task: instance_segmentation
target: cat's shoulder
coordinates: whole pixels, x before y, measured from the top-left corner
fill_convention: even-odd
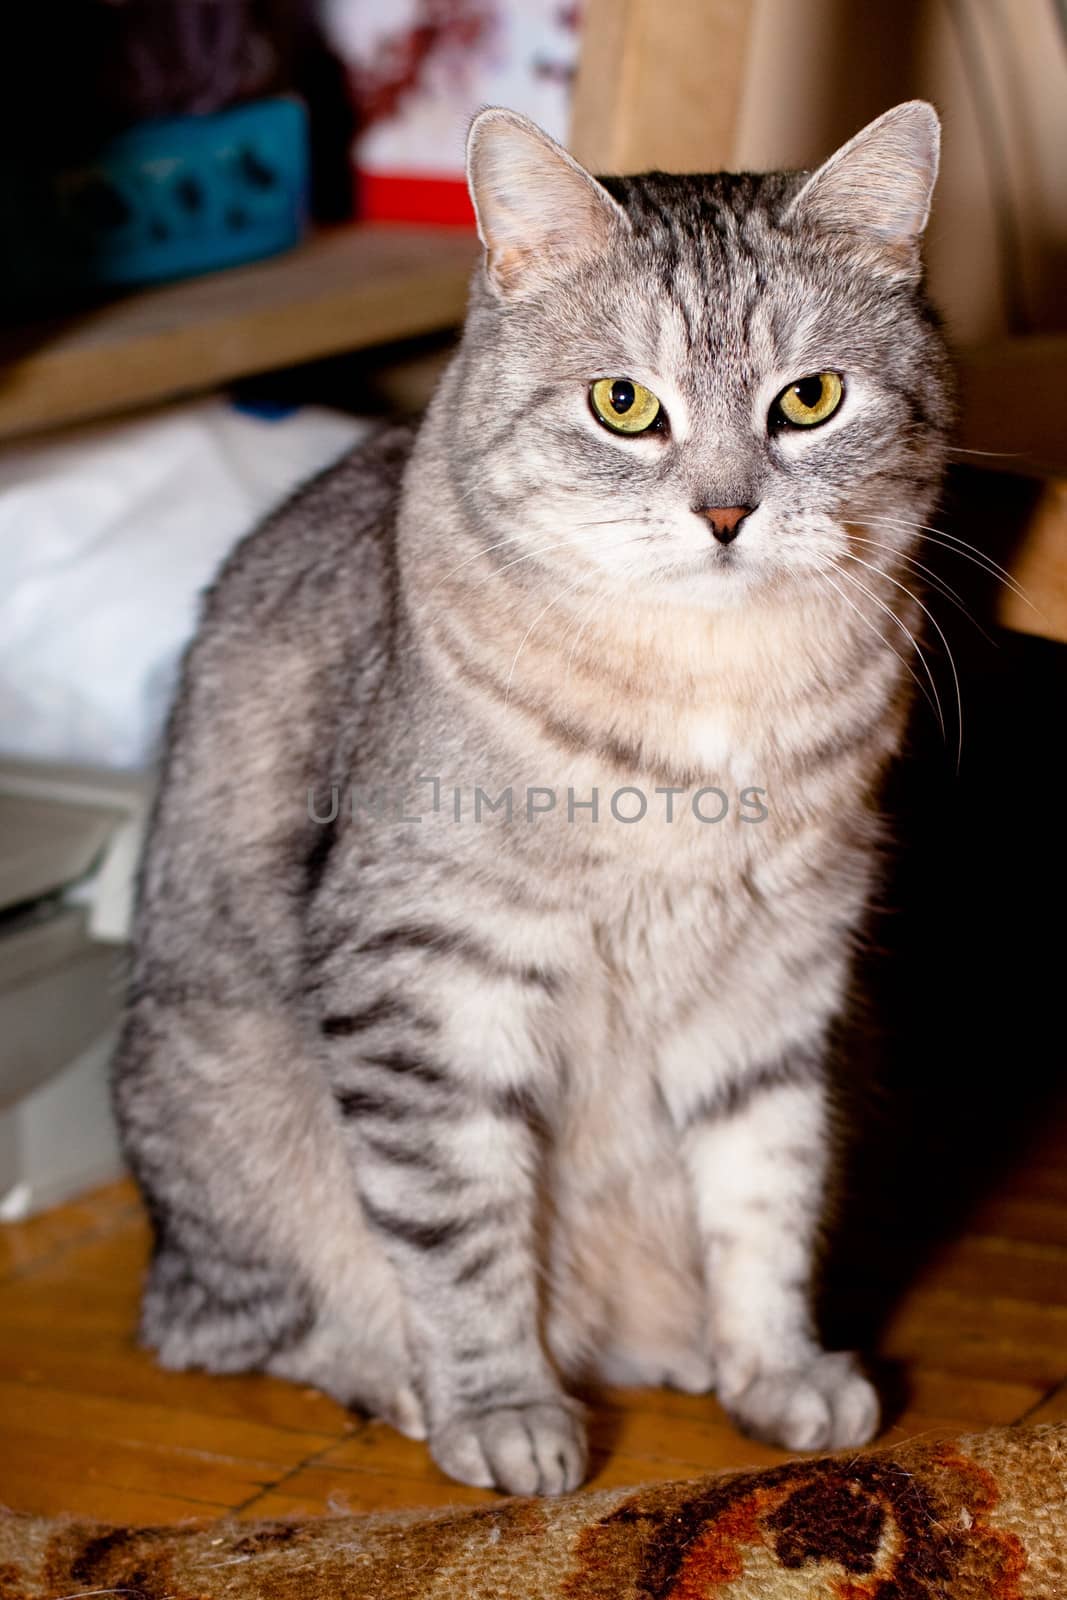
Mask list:
[[[282,608],[322,607],[355,585],[364,591],[385,579],[392,564],[392,544],[401,482],[417,430],[414,424],[381,425],[334,463],[305,483],[234,547],[203,599],[202,627],[233,620],[262,623]]]

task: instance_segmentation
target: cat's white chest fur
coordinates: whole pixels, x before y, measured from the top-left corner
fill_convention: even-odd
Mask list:
[[[734,718],[715,710],[695,709],[680,714],[674,736],[676,759],[681,756],[689,769],[698,772],[710,783],[725,781],[736,786],[760,783],[762,775],[758,772],[754,743],[751,739],[740,737]]]

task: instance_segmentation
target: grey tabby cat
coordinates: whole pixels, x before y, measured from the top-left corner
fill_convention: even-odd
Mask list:
[[[741,1429],[795,1449],[861,1445],[877,1428],[877,1397],[852,1356],[819,1347],[811,1287],[832,1144],[824,1053],[876,872],[879,780],[902,738],[918,604],[897,587],[937,493],[949,410],[946,358],[921,286],[919,248],[939,156],[936,114],[918,101],[880,117],[813,174],[592,177],[523,116],[490,108],[473,121],[468,170],[484,245],[463,339],[418,432],[385,431],[302,491],[234,552],[210,594],[183,673],[143,875],[133,980],[114,1088],[126,1146],[156,1227],[141,1330],[167,1366],[263,1370],[320,1387],[420,1438],[455,1479],[525,1494],[570,1490],[585,1473],[584,1423],[562,1380],[714,1389]]]

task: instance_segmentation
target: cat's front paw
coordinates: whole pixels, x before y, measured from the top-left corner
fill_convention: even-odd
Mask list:
[[[736,1426],[754,1438],[798,1452],[863,1446],[872,1438],[879,1424],[880,1406],[876,1391],[860,1370],[855,1357],[848,1352],[819,1353],[797,1367],[759,1371],[739,1392],[720,1395]]]
[[[438,1465],[453,1479],[478,1487],[493,1487],[514,1495],[553,1495],[576,1489],[586,1473],[587,1453],[585,1430],[578,1405],[562,1398],[558,1401],[503,1407],[479,1414],[459,1414],[430,1434],[430,1451]]]

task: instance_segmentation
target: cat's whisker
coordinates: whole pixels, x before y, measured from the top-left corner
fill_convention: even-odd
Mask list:
[[[890,606],[854,575],[839,567],[838,572],[841,577],[866,596],[897,624],[909,640],[924,671],[936,701],[936,713],[943,740],[947,743],[947,727],[940,695],[932,669],[916,636]]]
[[[930,567],[920,561],[916,557],[885,541],[863,536],[854,531],[855,527],[862,526],[871,531],[872,524],[864,522],[849,525],[848,533],[850,541],[866,545],[874,549],[883,551],[895,561],[903,562],[923,573],[931,583],[936,583],[947,597],[952,597],[961,608],[966,609],[962,596],[943,578]],[[968,616],[978,625],[972,614],[967,612]]]
[[[591,620],[595,608],[595,604],[591,604],[584,615],[568,654],[567,662],[568,674],[574,671],[575,658],[583,633]],[[606,591],[602,590],[594,597],[594,601],[599,601],[605,597]]]
[[[582,636],[592,617],[597,605],[605,596],[607,592],[606,588],[602,586],[593,593],[587,606],[570,625],[569,631],[577,626],[577,630],[567,656],[567,663],[568,675],[573,671],[576,652]]]
[[[521,544],[526,536],[521,534],[510,536],[487,546],[482,546],[444,574],[430,590],[431,597],[439,587],[465,568],[485,556],[508,545]],[[588,528],[628,524],[648,520],[629,517],[602,519],[576,522],[572,525],[576,528]],[[468,497],[472,491],[465,491],[461,498]]]
[[[941,724],[943,731],[943,722],[938,709],[925,686],[906,658],[878,628],[873,622],[833,581],[829,576],[828,566],[823,565],[818,570],[832,589],[837,593],[840,598],[860,619],[863,623],[898,659],[912,678]]]
[[[594,592],[587,607],[580,615],[580,624],[568,654],[567,663],[569,672],[573,670],[575,656],[581,637],[592,618],[594,612],[599,602],[607,597],[610,592],[606,584],[602,583]],[[641,537],[627,542],[631,543],[641,542]],[[570,627],[575,627],[573,621]]]
[[[940,700],[932,674],[926,666],[935,696],[934,700],[909,662],[873,622],[837,585],[830,576],[826,566],[822,566],[819,570],[829,585],[881,642],[894,653],[912,677],[937,718],[944,738],[946,733]],[[891,609],[878,600],[876,596],[871,596],[894,622],[904,631],[926,667],[925,660],[913,635]],[[838,566],[836,570],[843,579],[849,576]],[[851,579],[857,587],[864,588],[857,580]]]
[[[922,532],[928,536],[925,542],[938,544],[950,552],[972,561],[989,575],[998,578],[1019,598],[1047,622],[1048,620],[1013,576],[985,552],[959,536],[919,523],[893,518],[872,515],[865,523],[901,528],[914,532]]]
[[[518,662],[524,648],[539,621],[556,605],[581,585],[584,580],[584,574],[578,580],[561,591],[536,615],[524,634],[515,653],[506,680],[504,699],[504,706],[506,711],[509,702],[511,685]]]
[[[520,534],[507,537],[487,546],[481,546],[461,562],[444,574],[432,588],[430,594],[435,593],[438,587],[464,568],[487,554],[511,544],[522,543],[526,535]],[[483,485],[476,482],[467,487],[455,490],[457,500],[461,504],[467,501],[478,504]]]
[[[958,733],[957,756],[957,772],[962,760],[963,726],[962,715],[962,697],[959,677],[953,654],[946,635],[934,615],[918,596],[899,580],[850,552],[848,558],[892,583],[917,605],[935,629],[944,647],[953,677],[957,704]]]
[[[429,592],[430,598],[434,595],[439,587],[465,568],[482,557],[506,546],[523,542],[523,535],[515,535],[496,542],[488,546],[481,546],[473,553],[448,571],[434,584]]]
[[[533,560],[553,550],[573,546],[571,538],[540,545],[521,556],[495,569],[474,586],[473,592],[524,562]],[[649,536],[637,535],[629,539],[614,539],[608,535],[590,542],[580,548],[578,553],[582,553],[621,549],[632,543],[640,542]],[[627,522],[631,519],[617,519],[621,522]]]
[[[572,540],[564,539],[539,545],[512,561],[508,562],[489,573],[474,586],[472,592],[475,592],[486,584],[502,576],[511,569],[548,553],[553,550],[572,546]],[[613,541],[608,537],[585,548],[597,550],[614,547]]]
[[[496,567],[473,586],[472,592],[476,592],[487,584],[502,577],[505,573],[522,564],[533,561],[553,550],[565,547],[570,544],[571,540],[559,540],[545,543],[534,547],[513,560]]]
[[[580,521],[576,522],[572,525],[577,528],[584,528],[625,524],[633,526],[638,525],[647,525],[653,519],[645,517],[626,516],[621,518],[599,519]]]
[[[588,625],[598,603],[608,595],[609,589],[603,580],[593,591],[589,603],[579,615],[579,619],[574,619],[569,626],[573,628],[576,621],[580,620],[578,631],[568,655],[568,671],[573,670],[574,656],[582,633]],[[578,587],[581,581],[581,579],[548,604],[534,621],[520,645],[508,677],[508,693],[518,658],[533,627],[551,606]],[[617,550],[632,544],[645,542],[649,535],[637,535],[629,539],[626,539],[610,544],[610,548]],[[624,522],[629,519],[617,519]]]
[[[993,640],[966,605],[959,593],[929,567],[915,558],[900,551],[885,542],[862,537],[850,531],[850,537],[854,542],[887,552],[895,559],[903,562],[923,575],[923,581],[951,602],[973,625],[993,648],[998,648],[997,642]]]
[[[479,559],[507,546],[524,543],[525,535],[512,535],[489,545],[480,547],[442,575],[429,591],[429,597],[433,596],[442,585]],[[623,517],[577,521],[571,525],[578,529],[647,523],[647,518]],[[538,553],[546,553],[557,545],[547,545],[530,552],[509,565],[516,565]],[[470,495],[469,489],[461,498]],[[497,571],[508,570],[505,566]],[[560,541],[561,545],[570,541]]]
[[[955,446],[948,446],[947,453],[953,455],[965,454],[1000,459],[1018,459],[1022,456],[1023,452],[994,451]]]

